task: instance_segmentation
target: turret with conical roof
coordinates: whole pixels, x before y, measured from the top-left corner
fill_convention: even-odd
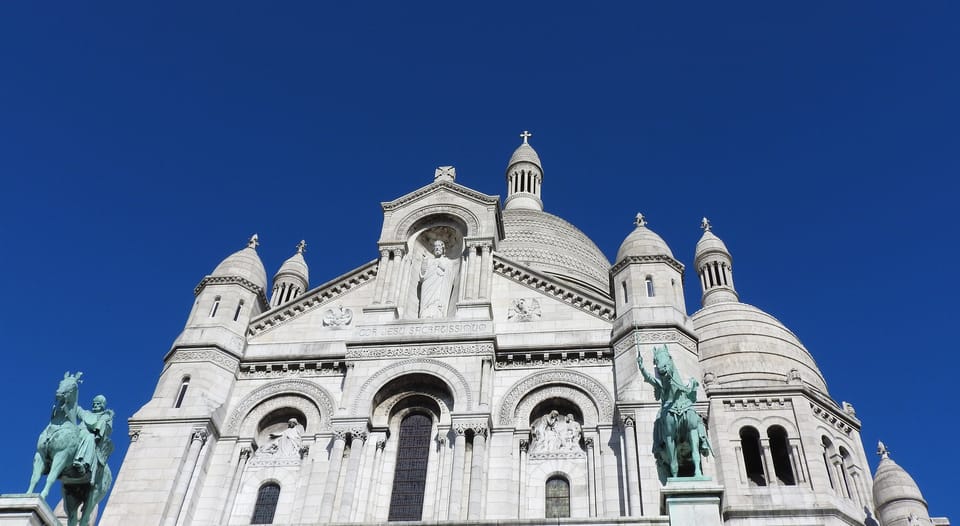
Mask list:
[[[273,289],[269,306],[273,308],[296,298],[308,289],[309,283],[309,271],[303,255],[306,249],[306,240],[301,240],[296,247],[298,251],[284,262],[274,277]]]
[[[890,458],[890,453],[883,442],[879,442],[877,453],[882,457],[874,475],[873,492],[874,503],[876,507],[877,516],[883,526],[902,526],[925,525],[931,524],[926,501],[923,497],[919,488],[911,476]]]
[[[520,134],[523,142],[513,153],[508,163],[506,174],[508,188],[506,201],[504,205],[505,209],[522,209],[543,210],[543,205],[541,197],[541,189],[543,174],[542,166],[537,152],[529,145],[528,140],[532,135],[527,130]]]
[[[701,228],[705,231],[696,246],[695,257],[695,264],[703,292],[701,303],[705,307],[715,303],[740,301],[734,286],[732,271],[732,258],[724,242],[712,232],[712,226],[705,216],[701,223]]]

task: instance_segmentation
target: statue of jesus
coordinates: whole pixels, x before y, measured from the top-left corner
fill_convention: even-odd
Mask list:
[[[450,286],[449,286],[452,263],[445,253],[445,243],[441,240],[435,240],[433,244],[433,251],[434,257],[430,258],[424,255],[419,270],[420,285],[419,296],[419,318],[444,318],[447,313],[447,306],[450,295]]]

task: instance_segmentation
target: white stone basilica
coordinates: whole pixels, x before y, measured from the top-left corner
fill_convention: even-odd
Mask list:
[[[507,199],[457,185],[453,167],[440,167],[430,184],[382,205],[383,223],[376,260],[311,287],[302,243],[269,284],[254,238],[200,281],[186,326],[164,358],[164,367],[152,399],[130,419],[131,443],[100,521],[106,526],[375,523],[409,521],[456,524],[582,524],[877,525],[949,524],[946,519],[930,519],[918,487],[885,451],[875,480],[870,473],[853,406],[835,403],[810,352],[778,319],[740,300],[734,285],[731,254],[704,219],[704,234],[697,245],[692,276],[702,289],[702,308],[689,315],[683,293],[685,267],[640,215],[612,264],[589,238],[565,220],[542,210],[542,165],[526,134],[506,166]],[[694,478],[689,462],[681,462],[679,477],[671,479],[655,459],[653,425],[662,406],[638,371],[637,352],[651,368],[654,348],[666,345],[681,376],[699,381],[694,409],[704,420],[713,452],[703,463],[704,477]]]

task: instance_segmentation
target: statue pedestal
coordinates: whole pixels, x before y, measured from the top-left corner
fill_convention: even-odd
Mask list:
[[[721,507],[721,501],[723,493],[723,487],[715,483],[708,477],[679,477],[667,479],[666,487],[661,489],[661,501],[662,513],[669,516],[671,525],[722,526]]]
[[[492,319],[492,307],[489,300],[468,300],[457,303],[456,310],[456,319],[481,319],[485,320]]]
[[[63,526],[56,518],[46,502],[37,494],[2,494],[0,498],[0,526]]]
[[[364,319],[364,323],[374,323],[378,324],[385,323],[389,323],[395,321],[399,318],[397,305],[391,304],[376,304],[363,307]]]

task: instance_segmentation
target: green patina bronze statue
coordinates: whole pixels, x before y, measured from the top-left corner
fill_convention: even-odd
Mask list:
[[[112,482],[112,474],[106,460],[114,449],[110,437],[114,412],[106,407],[106,398],[101,395],[96,396],[89,411],[83,409],[77,405],[79,385],[83,373],[72,374],[66,372],[58,387],[50,422],[39,436],[28,494],[32,493],[40,480],[41,475],[48,475],[40,496],[46,498],[55,480],[61,480],[65,507],[68,517],[68,526],[86,526],[95,507],[107,492]],[[78,521],[77,512],[82,506],[81,516]]]
[[[709,455],[711,451],[703,420],[693,407],[697,397],[697,388],[699,384],[693,377],[685,384],[681,381],[671,356],[666,346],[655,347],[653,351],[656,376],[649,373],[643,366],[643,359],[638,346],[637,359],[638,368],[645,381],[654,387],[654,397],[661,402],[661,409],[654,425],[653,452],[659,468],[667,473],[671,477],[677,477],[680,461],[688,458],[692,464],[695,477],[702,477],[701,458]]]

